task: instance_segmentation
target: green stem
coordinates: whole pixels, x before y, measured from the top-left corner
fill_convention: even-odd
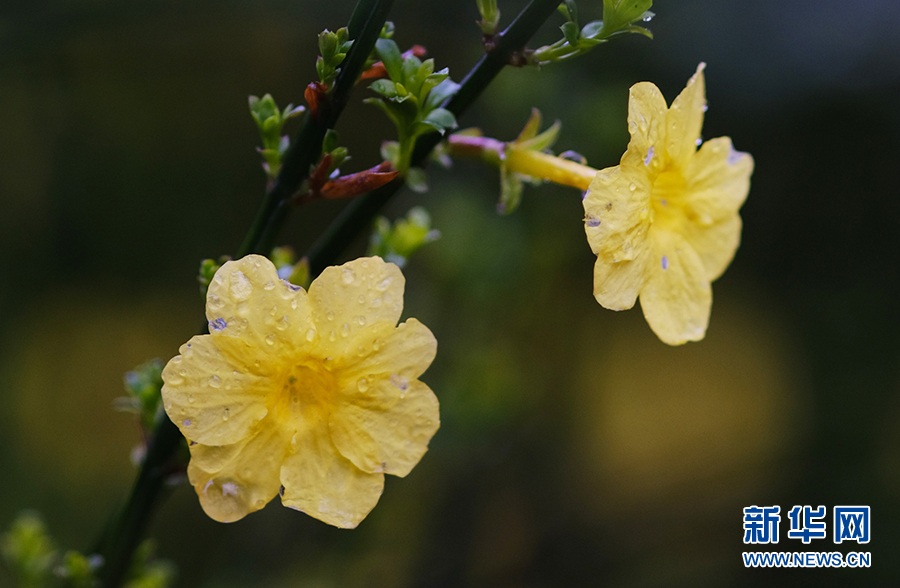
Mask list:
[[[548,18],[555,13],[560,0],[532,0],[507,29],[493,38],[493,47],[479,61],[462,81],[459,91],[443,105],[458,118],[469,108],[517,52],[522,50],[528,41]],[[308,251],[307,256],[310,266],[310,275],[315,276],[338,257],[348,243],[361,231],[367,227],[378,212],[403,185],[403,179],[397,179],[376,190],[353,200]],[[431,152],[443,138],[441,134],[434,132],[420,137],[416,144],[412,160],[412,166],[423,166]]]
[[[349,33],[354,42],[326,99],[320,105],[316,116],[307,115],[301,129],[284,159],[279,175],[264,199],[259,211],[236,257],[241,257],[252,252],[264,252],[270,247],[275,235],[286,219],[290,200],[307,178],[311,168],[319,159],[326,130],[333,127],[346,104],[353,86],[361,73],[385,22],[393,0],[359,0],[348,24]],[[166,481],[177,466],[177,453],[183,439],[178,429],[167,417],[160,421],[147,445],[147,452],[128,501],[99,543],[96,550],[105,561],[100,573],[101,588],[116,588],[124,582],[135,550],[143,535],[152,513],[160,500]]]

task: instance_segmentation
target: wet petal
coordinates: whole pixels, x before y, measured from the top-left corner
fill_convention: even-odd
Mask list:
[[[720,277],[733,259],[740,242],[742,222],[740,217],[736,214],[730,217],[709,226],[704,226],[694,223],[686,223],[686,230],[685,237],[687,241],[699,256],[706,272],[707,281],[713,281]]]
[[[439,427],[439,409],[438,400],[428,386],[419,381],[394,374],[371,381],[372,388],[393,388],[399,392],[396,402],[389,406],[369,407],[345,401],[337,406],[330,423],[333,441],[341,453],[362,470],[375,473],[382,472],[402,477],[407,475],[418,462],[427,450],[429,442]]]
[[[213,338],[231,340],[221,344],[221,350],[250,369],[258,360],[263,370],[276,368],[285,355],[299,351],[310,345],[308,333],[313,328],[307,294],[304,290],[289,285],[279,278],[274,264],[261,255],[249,255],[241,259],[225,263],[216,273],[207,293],[207,316]]]
[[[662,341],[671,345],[679,345],[689,341],[696,341],[704,338],[708,323],[712,300],[710,284],[699,256],[681,235],[660,230],[652,230],[655,248],[648,261],[647,281],[640,293],[641,306],[648,324]]]
[[[749,191],[749,180],[755,164],[751,155],[733,150],[730,138],[722,137],[706,141],[690,161],[686,173],[686,202],[696,221],[702,224],[710,224],[730,217],[736,213],[744,202]]]
[[[701,63],[698,67],[696,73],[691,77],[686,86],[672,104],[667,116],[667,129],[666,142],[669,159],[680,169],[685,169],[690,158],[696,152],[696,141],[700,136],[706,104],[705,91],[705,82],[703,72],[706,63]]]
[[[652,172],[658,172],[666,161],[666,135],[667,107],[664,97],[656,86],[649,82],[642,82],[632,86],[629,93],[628,122],[631,139],[627,149],[621,160],[621,164],[635,167],[642,166]]]
[[[348,382],[355,383],[358,378],[394,373],[411,380],[420,377],[432,363],[436,355],[437,343],[431,331],[416,319],[412,318],[397,326],[380,334],[376,332],[376,338],[364,348],[374,350],[353,363],[348,361],[344,377]]]
[[[267,414],[267,397],[275,390],[272,380],[237,370],[215,344],[212,337],[207,334],[194,337],[179,349],[180,354],[169,361],[163,371],[162,397],[167,414],[187,438],[208,445],[225,445],[237,442],[248,435],[252,427]]]
[[[645,268],[647,255],[640,252],[634,260],[615,263],[611,262],[604,256],[598,256],[594,269],[594,295],[597,301],[605,308],[612,310],[625,310],[633,307],[645,281]]]
[[[327,423],[317,422],[296,434],[294,441],[295,453],[286,459],[280,472],[281,482],[285,488],[282,500],[283,504],[337,527],[355,528],[374,507],[381,495],[384,483],[384,474],[365,473],[340,454],[331,439]]]
[[[289,441],[284,436],[284,432],[270,416],[260,423],[253,434],[239,442],[228,446],[211,446],[196,444],[190,446],[192,457],[188,469],[188,476],[197,493],[202,507],[208,516],[220,522],[234,522],[249,513],[263,508],[278,492],[280,487],[280,470]]]
[[[651,182],[645,170],[623,165],[600,170],[596,175],[583,202],[585,213],[585,230],[589,244],[596,255],[606,257],[607,261],[614,262],[634,259],[644,240],[650,224],[650,208]]]
[[[392,263],[386,263],[379,256],[354,260],[338,267],[328,267],[310,286],[309,297],[313,320],[319,332],[319,350],[325,356],[339,357],[346,352],[354,352],[358,347],[357,337],[364,333],[367,327],[379,322],[386,322],[392,326],[396,325],[402,311],[405,280],[398,267]]]

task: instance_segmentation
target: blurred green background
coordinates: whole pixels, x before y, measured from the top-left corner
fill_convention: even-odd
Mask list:
[[[900,369],[900,230],[900,34],[897,2],[660,0],[654,7],[654,42],[635,35],[600,47],[584,58],[538,70],[507,69],[462,122],[502,139],[514,138],[534,105],[564,126],[557,150],[576,149],[598,168],[616,164],[626,145],[627,89],[636,81],[653,80],[671,101],[701,61],[706,61],[709,106],[703,137],[727,136],[756,159],[741,248],[726,275],[714,284],[715,301],[707,340],[673,349],[657,341],[638,311],[606,312],[591,298],[593,257],[585,241],[579,194],[551,186],[529,189],[515,216],[496,215],[497,173],[466,161],[430,174],[432,190],[423,196],[404,191],[384,212],[393,219],[415,205],[426,205],[443,237],[410,261],[405,312],[430,326],[439,341],[438,357],[424,378],[442,401],[442,425],[422,463],[404,480],[389,478],[380,504],[355,532],[337,530],[274,503],[240,522],[224,526],[206,518],[188,486],[176,488],[151,525],[162,555],[178,564],[181,587],[521,586],[884,585],[900,578]],[[0,7],[0,526],[5,529],[22,508],[39,509],[62,546],[88,550],[113,509],[125,498],[135,472],[128,459],[139,433],[130,416],[111,411],[125,371],[151,357],[170,358],[203,322],[196,280],[198,261],[235,251],[265,188],[246,96],[271,92],[280,104],[302,102],[303,88],[315,76],[316,32],[345,25],[353,2],[60,0]],[[864,505],[872,506],[871,570],[745,570],[741,562],[743,506],[780,505]],[[481,54],[475,3],[397,0],[392,16],[399,45],[422,44],[458,81]],[[355,100],[337,127],[353,157],[347,172],[376,164],[379,142],[393,134],[380,112]],[[302,252],[343,203],[311,204],[294,214],[280,241]],[[786,538],[786,516],[777,549],[832,551],[831,535],[808,546]],[[525,2],[499,0],[505,23]],[[600,18],[600,1],[578,3],[587,18]],[[560,18],[546,26],[539,41],[555,41]],[[339,261],[364,252],[365,235]]]

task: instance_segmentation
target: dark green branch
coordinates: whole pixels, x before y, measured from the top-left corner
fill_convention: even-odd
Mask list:
[[[319,161],[325,133],[334,126],[347,103],[351,92],[380,34],[394,0],[359,0],[347,28],[353,43],[341,66],[341,70],[326,98],[319,104],[316,112],[307,112],[302,126],[284,157],[282,167],[272,187],[267,193],[250,230],[236,255],[238,259],[250,253],[267,254],[275,235],[286,219],[289,207],[283,206],[300,188],[309,175],[311,167]]]
[[[393,0],[359,0],[348,24],[349,33],[354,42],[343,63],[332,89],[320,105],[316,117],[309,113],[285,158],[281,171],[272,188],[266,195],[260,210],[237,255],[241,257],[249,253],[265,251],[286,218],[291,197],[296,193],[309,174],[310,169],[319,159],[326,130],[333,127],[349,99],[349,95],[365,64],[383,27]],[[100,575],[102,588],[116,588],[124,582],[135,550],[141,539],[151,515],[159,501],[167,479],[182,466],[176,457],[183,438],[175,425],[167,418],[162,418],[148,443],[146,455],[129,499],[125,506],[107,529],[96,550],[105,560]]]
[[[458,92],[443,105],[458,118],[470,107],[504,67],[509,64],[516,53],[523,50],[527,42],[556,10],[560,0],[532,0],[507,29],[492,38],[492,47],[465,77]],[[319,274],[326,266],[332,264],[351,240],[371,223],[375,215],[403,185],[403,180],[399,178],[376,190],[353,200],[307,252],[312,277]],[[430,153],[443,137],[438,132],[422,136],[418,139],[411,165],[419,167],[423,166]]]

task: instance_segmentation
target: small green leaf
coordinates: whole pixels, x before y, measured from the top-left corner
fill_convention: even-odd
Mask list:
[[[430,111],[442,105],[448,99],[458,92],[460,85],[449,79],[445,79],[432,89],[429,93],[423,107],[425,110]]]
[[[318,43],[321,56],[327,61],[330,62],[336,51],[338,44],[338,39],[336,34],[326,29],[318,35]]]
[[[375,46],[376,52],[383,63],[392,81],[399,82],[403,82],[402,71],[403,61],[401,53],[396,43],[389,39],[378,39]]]
[[[587,23],[582,29],[581,32],[581,36],[584,38],[592,39],[597,36],[600,32],[603,26],[603,21],[598,20]]]
[[[368,88],[387,98],[394,98],[398,96],[398,92],[395,83],[389,80],[379,79],[372,83]]]
[[[532,108],[531,114],[528,121],[516,140],[517,143],[524,142],[534,138],[537,134],[541,126],[542,118],[540,111],[536,108]]]
[[[448,129],[456,128],[457,124],[455,117],[452,112],[443,108],[436,108],[429,113],[422,122],[431,126],[443,134]]]
[[[423,193],[428,191],[428,181],[426,173],[422,168],[410,167],[406,172],[406,182],[410,189],[417,193]]]
[[[560,26],[565,38],[571,46],[575,46],[579,39],[579,35],[580,31],[576,23],[569,21]]]
[[[501,163],[500,171],[501,177],[501,194],[497,209],[500,214],[509,214],[515,211],[520,203],[523,191],[523,185],[520,176],[515,173],[507,171],[505,163]]]
[[[558,120],[546,130],[534,137],[526,141],[517,142],[519,147],[531,150],[542,151],[551,147],[555,142],[561,128],[561,122]]]

